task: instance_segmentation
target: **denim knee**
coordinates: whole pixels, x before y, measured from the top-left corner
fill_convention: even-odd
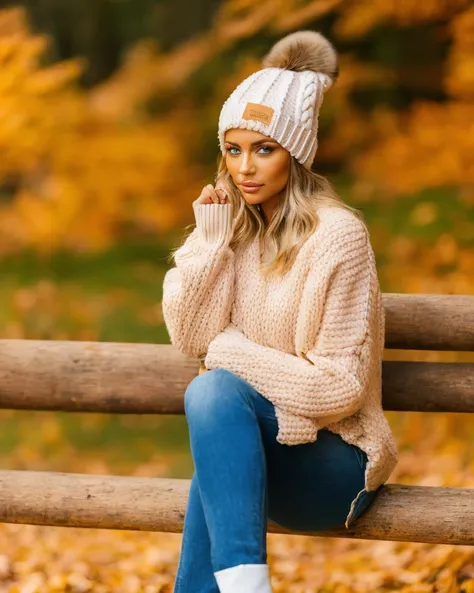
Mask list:
[[[184,404],[185,414],[188,419],[203,417],[210,418],[213,414],[217,413],[225,407],[243,400],[248,400],[248,396],[245,388],[243,390],[244,382],[238,377],[226,369],[219,368],[208,371],[197,376],[190,382],[186,389],[184,397]]]

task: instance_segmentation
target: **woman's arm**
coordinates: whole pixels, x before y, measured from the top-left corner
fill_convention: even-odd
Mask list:
[[[196,221],[196,227],[183,244],[174,254],[176,267],[169,269],[164,277],[162,306],[163,316],[172,344],[185,354],[199,359],[206,354],[209,343],[229,324],[233,297],[234,275],[234,253],[228,245],[232,236],[232,204],[193,204]]]
[[[249,339],[236,326],[230,326],[210,344],[205,363],[208,369],[223,367],[237,374],[249,382],[263,395],[283,411],[293,415],[316,419],[319,425],[337,421],[356,412],[363,404],[370,361],[368,342],[372,316],[377,313],[377,299],[372,298],[379,290],[375,261],[366,230],[358,223],[329,242],[322,257],[316,258],[308,279],[312,298],[304,301],[298,317],[296,343],[302,348],[299,356],[261,345]]]

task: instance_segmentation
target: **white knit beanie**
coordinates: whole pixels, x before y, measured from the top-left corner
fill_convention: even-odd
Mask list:
[[[221,152],[225,156],[224,135],[228,129],[237,128],[254,130],[274,139],[286,149],[306,168],[310,169],[315,156],[318,144],[317,136],[319,112],[324,93],[338,77],[338,59],[336,51],[330,42],[321,34],[314,31],[306,30],[292,33],[279,40],[262,60],[263,69],[255,72],[238,85],[223,105],[219,118],[218,136]]]

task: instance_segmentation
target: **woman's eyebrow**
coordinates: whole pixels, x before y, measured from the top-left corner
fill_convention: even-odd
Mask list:
[[[254,146],[265,143],[275,143],[276,145],[276,142],[270,139],[266,140],[262,140],[258,141],[252,143],[251,146]],[[231,144],[235,146],[239,146],[239,144],[227,140],[226,143]]]

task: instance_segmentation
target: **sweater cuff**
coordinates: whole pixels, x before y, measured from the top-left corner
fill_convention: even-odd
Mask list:
[[[296,445],[308,443],[316,441],[318,433],[318,422],[316,419],[298,416],[288,412],[274,404],[275,415],[278,423],[278,431],[276,439],[280,444],[292,445]]]
[[[193,206],[196,222],[196,226],[204,241],[210,244],[224,243],[231,240],[233,227],[232,204],[193,204]]]

